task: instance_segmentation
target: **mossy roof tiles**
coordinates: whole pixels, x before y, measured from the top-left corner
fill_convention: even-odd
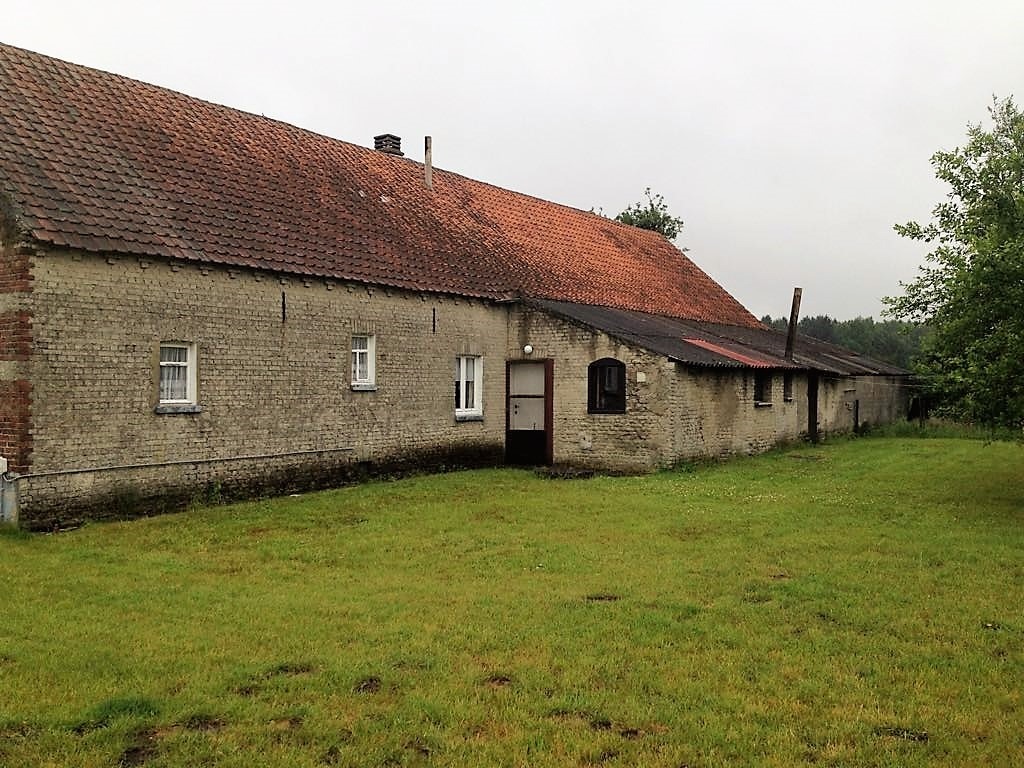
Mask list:
[[[761,325],[743,306],[661,235],[434,168],[432,189],[424,188],[422,164],[148,84],[0,44],[0,185],[23,233],[43,243],[100,252],[172,258],[493,299],[524,297],[593,305],[754,328]]]

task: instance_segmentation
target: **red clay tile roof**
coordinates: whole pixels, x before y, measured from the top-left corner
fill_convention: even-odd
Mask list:
[[[529,297],[596,305],[757,328],[759,321],[662,236],[595,215],[513,192],[435,168],[432,191],[424,188],[422,164],[313,133],[281,122],[195,99],[169,90],[0,44],[0,188],[24,233],[41,242],[99,252],[168,257],[489,298]]]

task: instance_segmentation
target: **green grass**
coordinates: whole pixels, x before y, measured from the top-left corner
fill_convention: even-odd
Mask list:
[[[871,437],[645,477],[548,480],[517,470],[478,471],[369,484],[319,494],[219,507],[47,536],[0,534],[0,766],[19,766],[622,765],[677,766],[758,765],[1021,765],[1024,754],[1024,444],[941,438]]]

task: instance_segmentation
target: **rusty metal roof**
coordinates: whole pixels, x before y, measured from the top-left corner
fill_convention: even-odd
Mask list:
[[[0,44],[0,197],[23,235],[45,244],[101,253],[162,257],[497,299],[523,296],[652,312],[665,316],[759,328],[758,320],[663,236],[593,214],[524,195],[435,168],[432,189],[425,188],[423,164],[304,130],[282,122],[203,101],[159,87]]]
[[[838,375],[909,375],[909,371],[864,356],[847,349],[803,335],[797,334],[792,362],[785,359],[786,333],[761,325],[754,327],[688,320],[649,313],[573,303],[539,300],[530,303],[544,310],[608,334],[630,344],[663,355],[672,360],[690,365],[723,368],[745,368],[811,370]]]

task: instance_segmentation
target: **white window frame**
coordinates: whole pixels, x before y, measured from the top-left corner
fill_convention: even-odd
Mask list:
[[[191,342],[173,341],[162,341],[159,346],[160,352],[170,348],[186,350],[186,358],[183,362],[159,360],[158,389],[158,400],[160,405],[195,405],[197,401],[197,359],[196,344]],[[161,395],[163,376],[163,370],[171,368],[185,368],[186,372],[185,380],[186,384],[185,399],[164,399]],[[162,358],[162,353],[158,357]]]
[[[367,333],[353,333],[350,342],[350,385],[353,390],[360,391],[371,391],[376,389],[375,352],[375,335]],[[366,355],[366,376],[362,378],[357,377],[358,371],[357,360],[359,355]],[[366,339],[366,349],[356,349],[356,339]]]
[[[457,355],[455,361],[455,418],[465,420],[482,418],[483,392],[483,357],[479,355]],[[467,407],[465,403],[466,387],[467,378],[466,373],[467,368],[466,363],[469,359],[473,361],[473,403]]]

